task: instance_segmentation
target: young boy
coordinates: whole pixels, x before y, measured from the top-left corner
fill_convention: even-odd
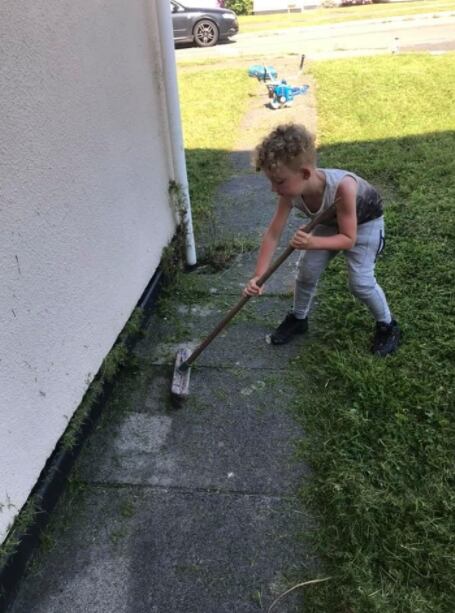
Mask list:
[[[317,226],[312,234],[305,233],[301,227],[294,235],[290,243],[295,249],[302,250],[299,262],[295,288],[293,309],[271,336],[271,342],[277,345],[287,343],[294,335],[306,332],[308,328],[308,313],[315,294],[319,278],[331,259],[341,250],[345,255],[351,292],[367,306],[377,322],[371,350],[375,355],[384,356],[396,351],[399,341],[400,333],[398,324],[393,318],[383,291],[376,281],[374,272],[376,259],[384,246],[384,223],[382,199],[376,189],[363,179],[348,171],[336,169],[324,169],[316,167],[316,154],[314,138],[305,127],[293,123],[277,126],[255,149],[255,162],[258,170],[263,170],[271,183],[272,191],[278,194],[278,201],[275,213],[263,237],[253,278],[248,283],[244,290],[245,295],[260,295],[263,288],[258,287],[256,282],[268,267],[292,208],[296,207],[312,218],[335,203],[336,215],[332,221]]]

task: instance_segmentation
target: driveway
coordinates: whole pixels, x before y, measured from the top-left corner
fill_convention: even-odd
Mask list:
[[[188,46],[176,49],[177,61],[189,61],[198,59],[240,57],[271,57],[288,54],[303,54],[312,59],[359,55],[372,55],[394,50],[397,42],[401,51],[425,50],[430,51],[439,51],[455,49],[455,13],[441,13],[411,17],[350,22],[328,26],[318,26],[303,28],[295,28],[257,33],[239,34],[232,40],[208,49],[201,49]]]

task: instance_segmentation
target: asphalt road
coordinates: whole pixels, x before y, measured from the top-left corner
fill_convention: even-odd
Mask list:
[[[294,28],[250,34],[239,34],[232,40],[208,49],[201,49],[190,46],[176,48],[177,61],[204,59],[247,57],[263,58],[289,54],[305,54],[307,58],[314,59],[359,55],[370,55],[394,51],[397,43],[400,51],[426,50],[435,52],[455,49],[455,12],[416,16],[351,22],[327,26],[318,26],[303,28]]]

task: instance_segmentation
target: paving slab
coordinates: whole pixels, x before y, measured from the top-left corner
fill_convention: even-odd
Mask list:
[[[276,199],[265,182],[263,175],[244,171],[239,167],[240,173],[235,174],[228,179],[218,188],[211,213],[203,228],[198,229],[196,238],[199,256],[212,243],[228,237],[246,237],[259,240],[271,219],[276,205]],[[261,194],[260,206],[258,206],[258,193]],[[240,159],[244,157],[239,151]]]
[[[195,366],[232,367],[251,369],[270,369],[279,370],[286,369],[289,360],[295,358],[306,344],[306,335],[297,337],[287,345],[275,346],[269,343],[269,335],[282,320],[292,304],[291,297],[284,300],[279,298],[257,298],[244,315],[245,319],[239,314],[212,342],[198,358]],[[185,319],[184,333],[180,339],[169,341],[169,335],[175,328],[174,320],[165,321],[164,319],[151,323],[150,331],[135,349],[136,355],[155,364],[173,364],[176,352],[181,345],[194,348],[210,333],[229,309],[216,306],[212,310],[205,304],[206,311],[202,311],[203,315]]]
[[[167,311],[156,312],[148,322],[144,336],[134,349],[139,373],[120,375],[101,419],[79,456],[74,475],[83,488],[82,495],[67,490],[54,513],[44,542],[55,546],[41,549],[35,557],[9,613],[247,613],[267,610],[277,597],[308,574],[315,576],[317,567],[299,536],[314,529],[296,497],[299,486],[309,478],[309,469],[295,458],[295,442],[304,435],[290,413],[294,393],[286,387],[284,372],[290,361],[305,349],[306,337],[300,337],[286,346],[274,347],[265,340],[291,307],[297,253],[269,281],[267,295],[252,300],[199,358],[191,372],[190,397],[179,409],[170,400],[170,386],[176,351],[182,344],[195,346],[208,334],[240,296],[240,291],[253,272],[258,250],[237,255],[226,269],[214,275],[201,268],[184,279]],[[269,132],[274,117],[258,97],[256,106],[245,115],[241,137],[232,158],[235,176],[221,185],[215,199],[212,218],[198,238],[198,250],[230,238],[252,239],[255,247],[273,215],[276,198],[263,175],[251,171],[249,150],[259,133]],[[278,603],[273,613],[301,613],[304,609],[303,594],[296,590]],[[304,218],[293,214],[280,242],[282,250]],[[281,122],[301,118],[300,108],[280,112]],[[305,106],[306,124],[314,116],[310,95],[298,103]]]
[[[272,218],[276,208],[277,198],[276,194],[271,192],[269,182],[263,174],[236,175],[225,181],[218,191],[210,225],[210,235],[206,239],[219,239],[225,236],[253,236],[260,238],[266,229]],[[293,209],[290,214],[287,225],[283,231],[281,244],[286,245],[295,230],[300,226],[310,221],[299,210]]]
[[[273,495],[289,495],[296,490],[303,477],[303,466],[298,464],[293,456],[296,437],[300,434],[288,409],[293,393],[281,384],[281,378],[259,371],[234,371],[196,368],[191,377],[190,398],[180,410],[170,411],[164,397],[169,392],[170,380],[168,371],[152,378],[141,412],[126,412],[114,429],[101,429],[90,440],[78,466],[79,477],[86,481],[116,484],[145,484],[167,487],[188,488]]]
[[[36,563],[9,613],[253,613],[267,609],[278,596],[288,588],[293,574],[305,564],[312,565],[312,561],[307,559],[298,534],[299,530],[309,526],[307,519],[298,511],[294,501],[266,495],[245,495],[130,487],[112,488],[88,487],[78,507],[66,512],[66,520],[57,531],[58,545],[45,553],[45,564]],[[281,601],[277,610],[281,613],[296,613],[302,610],[302,594],[295,592]]]
[[[253,276],[257,258],[257,251],[237,255],[227,268],[217,273],[199,273],[198,276],[201,289],[205,288],[209,294],[231,295],[241,297],[241,292],[250,278]],[[268,280],[265,287],[264,299],[271,295],[279,295],[292,296],[294,289],[299,252],[297,251],[290,255],[281,266]],[[275,257],[278,257],[284,250],[284,248],[277,250]],[[213,287],[217,290],[213,292]]]

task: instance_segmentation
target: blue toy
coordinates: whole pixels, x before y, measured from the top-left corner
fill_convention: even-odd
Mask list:
[[[277,79],[277,72],[272,66],[258,65],[251,65],[248,70],[248,76],[256,78],[260,81],[266,82],[267,81],[272,81]]]
[[[248,76],[256,78],[259,82],[264,82],[267,88],[270,100],[269,105],[272,109],[277,109],[292,106],[295,96],[303,94],[308,90],[309,85],[293,87],[287,84],[286,80],[279,81],[277,71],[271,66],[257,64],[251,65],[248,69]],[[302,56],[300,67],[302,67],[305,56]]]
[[[286,80],[283,80],[279,83],[271,83],[267,85],[270,101],[270,107],[273,109],[277,109],[292,106],[295,96],[303,94],[309,89],[309,85],[293,87],[287,84]]]

